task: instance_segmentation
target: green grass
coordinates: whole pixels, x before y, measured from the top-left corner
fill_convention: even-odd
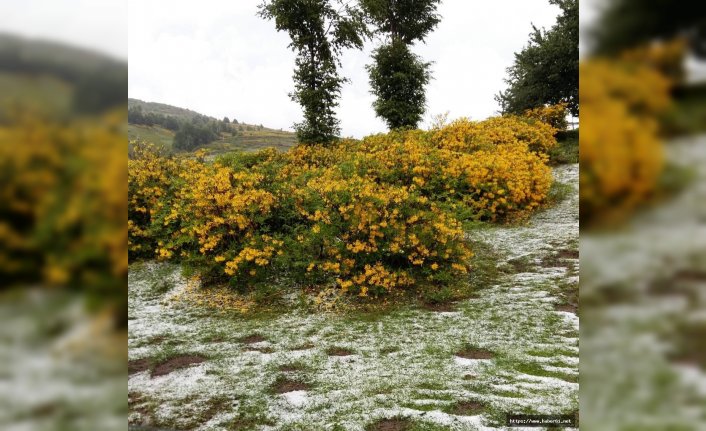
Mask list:
[[[238,132],[235,136],[228,134],[223,134],[219,140],[210,143],[201,148],[208,149],[211,154],[216,155],[244,151],[256,151],[271,147],[281,151],[286,151],[296,144],[296,135],[291,132],[263,128],[262,130],[249,130]],[[128,124],[128,141],[138,140],[159,145],[171,151],[175,132],[156,126],[151,126]]]
[[[560,132],[557,135],[557,139],[558,145],[549,151],[550,161],[550,165],[573,164],[579,162],[579,129]]]
[[[574,190],[573,186],[569,184],[563,183],[555,180],[552,184],[547,196],[547,200],[549,205],[555,205],[570,197]]]
[[[212,154],[222,154],[237,151],[256,151],[271,147],[281,151],[286,151],[290,148],[296,145],[296,135],[291,132],[263,128],[262,130],[247,130],[237,133],[235,136],[225,135],[219,140],[206,145],[204,148],[210,149]]]
[[[702,133],[706,132],[706,83],[702,84],[681,87],[676,89],[674,95],[674,103],[672,108],[667,114],[663,121],[663,125],[665,133],[670,136],[676,136]]]
[[[548,272],[536,263],[554,250],[540,246],[529,249],[517,246],[526,241],[552,245],[558,250],[573,250],[579,243],[567,228],[546,229],[556,223],[542,219],[534,223],[511,226],[474,225],[467,233],[475,254],[471,260],[472,272],[458,280],[461,286],[458,292],[435,292],[443,300],[450,296],[472,297],[455,304],[454,311],[441,313],[419,307],[413,298],[402,297],[397,305],[365,312],[357,308],[335,313],[312,312],[307,306],[298,306],[295,298],[270,312],[239,316],[231,316],[154,296],[165,288],[157,280],[167,280],[177,289],[184,284],[178,267],[151,263],[131,264],[129,274],[129,314],[133,316],[128,341],[130,358],[169,358],[182,351],[207,357],[207,362],[154,380],[136,374],[128,380],[129,391],[145,394],[145,402],[160,406],[161,415],[157,420],[148,410],[143,418],[137,405],[130,408],[131,422],[191,430],[210,417],[209,425],[229,429],[262,429],[265,425],[277,430],[336,430],[381,428],[378,420],[398,418],[408,430],[472,429],[473,425],[503,424],[507,413],[538,413],[538,409],[570,413],[578,408],[578,330],[570,316],[556,313],[547,296],[561,299],[564,291],[575,293],[575,284],[558,285],[564,276]],[[310,389],[293,397],[307,400],[302,404],[291,403],[288,395],[271,391],[280,378],[306,383]],[[494,353],[491,358],[473,359],[464,356],[489,356],[460,352],[466,345]],[[249,347],[238,341],[256,333],[266,340]],[[440,417],[451,421],[457,416],[463,429],[442,424]],[[333,348],[350,350],[350,356],[331,356]],[[210,405],[220,416],[211,416]],[[548,216],[564,217],[563,211]],[[557,205],[569,205],[568,199]]]
[[[69,84],[47,75],[30,76],[22,74],[0,72],[0,87],[2,91],[2,103],[18,103],[32,111],[44,114],[58,114],[68,112],[71,106],[73,94],[73,87]]]
[[[131,141],[140,140],[162,146],[167,149],[171,149],[175,132],[156,126],[151,126],[128,124],[128,140]]]

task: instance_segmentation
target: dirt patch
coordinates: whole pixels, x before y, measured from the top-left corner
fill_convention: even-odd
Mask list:
[[[37,418],[50,416],[56,413],[59,409],[58,404],[50,402],[46,402],[40,404],[33,408],[31,410],[32,417]]]
[[[191,365],[201,363],[205,361],[206,359],[200,356],[194,355],[185,355],[172,358],[162,363],[157,365],[152,372],[151,376],[154,377],[165,375],[170,373],[178,369],[185,368]]]
[[[467,346],[463,348],[463,349],[456,353],[456,356],[467,359],[490,359],[494,358],[495,354],[490,351],[485,349],[477,348],[471,346]]]
[[[134,419],[128,423],[131,425],[143,425],[149,422],[149,417],[151,416],[152,412],[151,408],[145,403],[145,400],[142,394],[138,392],[128,392],[128,413],[139,413],[139,420]]]
[[[228,408],[229,404],[228,400],[221,398],[217,398],[211,400],[208,408],[200,415],[199,422],[203,424],[209,421],[219,413],[223,411]]]
[[[706,272],[699,270],[695,270],[684,270],[680,271],[676,274],[675,274],[673,278],[679,281],[694,282],[706,282]]]
[[[577,249],[562,249],[557,253],[557,257],[561,259],[579,259],[579,250]]]
[[[375,422],[366,427],[366,431],[405,431],[411,429],[412,423],[409,419],[403,418],[394,418],[390,419],[382,419]]]
[[[255,429],[259,422],[252,419],[242,418],[244,419],[237,419],[233,422],[228,425],[228,430],[237,431],[242,431]]]
[[[541,266],[546,268],[550,268],[563,267],[569,268],[573,267],[574,263],[569,259],[574,260],[579,258],[579,254],[578,250],[574,250],[562,249],[556,253],[547,255],[542,258],[541,262]]]
[[[256,334],[254,334],[249,336],[241,338],[239,342],[246,344],[252,344],[259,343],[265,341],[266,341],[266,339],[260,335]]]
[[[672,362],[700,367],[702,368],[706,367],[706,324],[699,322],[682,322],[677,325],[676,333],[671,338],[675,348],[668,357]]]
[[[572,304],[559,304],[555,305],[555,310],[558,311],[569,312],[575,314],[577,314],[578,308],[576,305]]]
[[[273,384],[272,388],[273,392],[278,394],[282,394],[295,391],[299,391],[303,390],[306,391],[310,390],[310,386],[305,383],[298,381],[285,378],[280,378]]]
[[[454,312],[458,311],[455,303],[423,303],[421,307],[428,311],[437,312]]]
[[[471,416],[480,414],[484,412],[486,408],[484,404],[474,401],[463,401],[465,402],[460,402],[453,406],[451,413],[457,415],[467,416]]]
[[[347,349],[338,347],[334,347],[327,349],[326,353],[330,356],[349,356],[353,354],[353,352]]]
[[[128,375],[132,375],[136,373],[144,371],[149,369],[150,361],[147,359],[140,359],[136,360],[132,360],[128,361]]]

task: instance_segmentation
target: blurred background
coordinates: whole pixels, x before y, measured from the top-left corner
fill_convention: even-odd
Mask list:
[[[126,5],[121,1],[94,2],[75,0],[58,2],[35,0],[23,2],[0,2],[0,321],[0,430],[102,430],[125,429],[127,408],[126,368],[127,238],[127,154],[127,62]]]
[[[706,62],[706,4],[657,0],[585,0],[581,1],[580,135],[581,291],[581,361],[580,394],[581,428],[591,430],[694,430],[706,427]]]

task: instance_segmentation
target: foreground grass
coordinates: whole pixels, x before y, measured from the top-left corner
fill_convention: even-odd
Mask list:
[[[377,430],[387,429],[414,430],[482,429],[502,426],[507,413],[572,413],[578,409],[578,319],[574,313],[560,309],[566,293],[576,289],[578,219],[576,189],[578,169],[576,165],[559,170],[558,180],[573,185],[573,193],[557,205],[539,213],[527,224],[469,231],[468,240],[481,247],[472,274],[466,281],[477,293],[473,298],[455,303],[452,309],[426,309],[410,305],[376,312],[342,313],[312,313],[292,305],[285,311],[233,316],[165,300],[186,285],[178,266],[150,263],[131,266],[129,282],[129,357],[135,369],[128,380],[130,423],[178,429]],[[171,372],[155,376],[155,368],[169,363]]]
[[[560,132],[557,138],[557,145],[549,151],[550,160],[550,164],[554,165],[571,164],[579,163],[579,129]]]
[[[665,119],[665,132],[672,136],[679,136],[697,134],[703,134],[706,130],[706,84],[700,84],[686,85],[675,90],[673,107],[667,115]]]

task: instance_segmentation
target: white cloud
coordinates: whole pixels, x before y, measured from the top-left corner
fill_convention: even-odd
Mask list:
[[[300,107],[287,97],[293,86],[291,79],[295,56],[287,47],[289,40],[286,34],[276,32],[273,24],[256,16],[258,0],[216,0],[186,1],[128,0],[128,29],[130,78],[128,96],[150,101],[157,101],[191,109],[220,118],[226,116],[246,122],[287,129],[301,118]],[[447,0],[439,7],[443,20],[424,45],[415,46],[414,51],[433,62],[434,79],[428,88],[428,117],[448,111],[451,118],[462,116],[484,118],[495,113],[498,107],[492,96],[504,87],[505,68],[512,63],[514,52],[523,47],[532,24],[551,27],[559,10],[544,0],[504,0],[488,1]],[[343,87],[338,114],[344,135],[358,137],[385,130],[385,124],[374,115],[365,64],[370,62],[369,55],[375,43],[370,41],[363,51],[349,51],[344,54],[342,74],[352,81]]]

